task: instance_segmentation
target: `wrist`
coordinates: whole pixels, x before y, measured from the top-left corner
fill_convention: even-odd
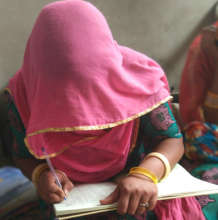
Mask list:
[[[157,152],[153,152],[149,153],[146,157],[147,158],[156,158],[161,161],[164,166],[164,172],[161,177],[160,180],[160,181],[164,179],[168,176],[171,171],[171,167],[169,162],[166,156],[164,156],[164,154]]]
[[[151,179],[144,175],[135,173],[133,174],[134,173],[130,174],[129,173],[128,177],[133,177],[147,181],[152,182],[150,183],[154,183]]]
[[[40,164],[34,168],[33,172],[32,173],[32,178],[31,178],[34,185],[37,187],[40,177],[42,174],[44,172],[49,170],[49,168],[47,164],[48,163],[42,163]]]
[[[132,167],[129,172],[128,175],[128,176],[131,175],[136,175],[140,177],[141,176],[147,179],[147,178],[155,184],[159,183],[158,182],[158,177],[153,173],[149,170],[145,168],[139,166],[137,167]]]

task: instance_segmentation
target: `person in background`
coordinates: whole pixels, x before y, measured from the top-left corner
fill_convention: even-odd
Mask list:
[[[181,119],[182,119],[182,126],[185,132],[188,143],[195,139],[193,143],[198,140],[198,137],[204,137],[205,142],[208,139],[208,143],[199,142],[200,145],[192,145],[186,148],[186,154],[189,158],[204,159],[204,160],[218,162],[218,151],[216,139],[217,135],[218,115],[218,67],[217,63],[218,57],[218,27],[218,21],[215,24],[202,30],[202,32],[196,37],[191,45],[187,56],[187,60],[181,78],[179,99]]]
[[[192,174],[207,181],[218,184],[217,180],[218,170],[218,108],[218,22],[215,22],[214,25],[205,28],[196,36],[189,49],[186,62],[182,73],[179,92],[180,120],[182,123],[182,131],[184,136],[185,154],[186,162],[193,167]],[[217,207],[218,203],[218,195],[211,195],[209,196],[205,196],[197,197],[203,209],[206,218],[209,220],[217,219],[218,217]]]
[[[101,204],[119,203],[117,212],[85,217],[81,219],[136,219],[185,220],[190,219],[201,220],[205,219],[200,206],[194,197],[157,202],[157,182],[165,178],[184,153],[184,149],[182,135],[173,116],[168,102],[171,98],[166,77],[160,66],[150,58],[145,55],[126,47],[120,45],[114,40],[106,20],[100,11],[89,2],[78,0],[67,0],[52,3],[44,7],[38,17],[28,41],[21,69],[12,77],[6,90],[9,98],[9,116],[14,137],[13,155],[17,165],[29,179],[33,181],[42,200],[48,204],[42,203],[48,211],[53,203],[61,202],[73,188],[75,183],[86,183],[113,180],[117,182],[117,187],[113,193],[102,200]],[[63,190],[55,184],[55,179],[45,161],[46,156],[50,157],[62,185]],[[49,212],[47,219],[54,219],[53,213]],[[124,172],[128,172],[128,176],[120,176]]]

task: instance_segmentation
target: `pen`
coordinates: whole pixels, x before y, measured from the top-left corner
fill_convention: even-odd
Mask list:
[[[63,190],[62,186],[58,177],[53,166],[49,157],[44,147],[42,147],[42,150],[45,156],[45,158],[50,170],[54,176],[55,178],[56,184]],[[66,200],[66,194],[64,193],[65,195],[64,200]]]

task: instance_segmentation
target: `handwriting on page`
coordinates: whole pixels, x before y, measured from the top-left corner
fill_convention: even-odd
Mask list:
[[[93,184],[82,184],[78,186],[77,186],[71,191],[67,197],[67,199],[60,203],[58,206],[69,209],[69,208],[73,209],[88,208],[88,206],[92,207],[94,205],[100,205],[100,200],[106,198],[109,194],[115,190],[116,186],[115,184],[111,183],[106,183],[108,184],[102,183],[95,184],[97,183]]]

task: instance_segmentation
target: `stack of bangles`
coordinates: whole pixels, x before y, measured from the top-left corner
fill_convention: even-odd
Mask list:
[[[213,108],[218,109],[218,94],[214,93],[210,91],[208,91],[205,99],[204,106],[211,108]]]
[[[153,183],[156,184],[160,181],[161,181],[167,177],[171,171],[171,168],[168,159],[162,154],[158,152],[151,152],[145,157],[147,158],[151,157],[155,157],[157,158],[163,163],[165,170],[163,177],[159,180],[158,180],[157,176],[150,171],[142,167],[135,167],[131,168],[128,174],[128,175],[135,174],[140,174],[145,176],[152,180]]]

